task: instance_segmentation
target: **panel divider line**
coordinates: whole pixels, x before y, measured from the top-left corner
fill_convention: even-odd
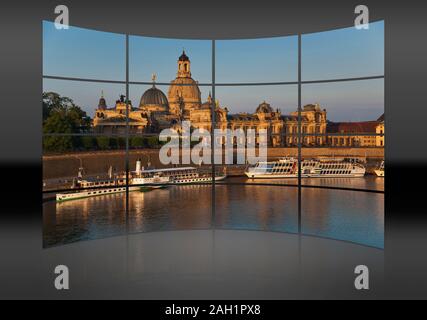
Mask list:
[[[301,107],[302,109],[301,102],[301,33],[298,36],[298,234],[301,234],[301,196],[301,149],[302,143],[301,138],[302,140],[301,111]]]
[[[126,34],[126,145],[125,158],[126,190],[126,235],[129,230],[129,36],[130,35]]]
[[[301,194],[302,190],[301,185],[301,158],[302,136],[301,111],[302,107],[301,98],[301,56],[302,58],[301,49],[301,34],[298,34],[298,127],[297,125],[298,131],[298,187],[298,276],[299,288],[301,296],[303,292],[301,291],[303,287],[302,284],[303,280],[302,259],[302,229],[301,208]]]
[[[374,75],[376,76],[356,77],[342,78],[328,79],[306,80],[301,80],[302,85],[303,84],[330,83],[338,82],[359,81],[367,80],[384,79],[386,75]],[[46,79],[59,80],[77,81],[86,82],[109,83],[118,84],[126,84],[126,80],[114,80],[96,79],[88,78],[70,77],[58,76],[46,75],[42,75],[42,78]],[[216,86],[257,86],[290,85],[297,85],[299,81],[286,81],[284,82],[252,82],[246,83],[242,82],[230,83],[215,83]],[[129,84],[144,85],[152,85],[152,82],[146,81],[128,81]],[[171,82],[156,82],[157,85],[164,86],[169,86]],[[198,86],[212,86],[212,83],[198,83]],[[178,86],[193,86],[193,84],[175,84]]]
[[[211,183],[212,189],[211,200],[212,204],[211,221],[211,227],[215,230],[215,205],[216,201],[215,186],[215,149],[214,132],[216,124],[215,106],[216,102],[215,87],[215,40],[213,39],[211,44],[212,48],[212,68],[211,72],[212,82],[212,91],[211,114],[211,145],[211,164],[212,168],[211,172],[212,178],[212,185]]]
[[[349,132],[351,133],[328,133],[324,134],[318,133],[319,134],[313,133],[302,133],[303,137],[307,136],[324,137],[332,136],[339,137],[371,136],[377,136],[381,137],[385,136],[385,133],[355,133]],[[112,136],[110,137],[119,136],[117,137],[123,136],[123,134],[117,133],[102,133],[102,134],[94,132],[82,132],[80,133],[43,133],[42,135],[46,137],[49,136]],[[157,136],[159,133],[129,133],[129,137],[134,136]],[[271,133],[272,136],[292,136],[295,134],[289,134]]]

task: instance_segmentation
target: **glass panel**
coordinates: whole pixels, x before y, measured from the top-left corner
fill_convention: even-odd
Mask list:
[[[283,37],[257,39],[235,40],[220,40],[216,41],[216,83],[223,83],[279,82],[290,82],[297,81],[298,51],[298,38],[295,36]]]
[[[211,90],[211,86],[200,86],[196,83],[190,85],[174,84],[167,86],[154,83],[151,85],[144,85],[134,84],[130,85],[130,96],[133,103],[133,108],[155,115],[163,115],[163,117],[157,117],[162,123],[159,128],[150,128],[151,132],[159,133],[159,129],[164,128],[168,128],[181,117],[184,120],[190,120],[190,110],[194,110],[206,109]]]
[[[69,29],[56,29],[54,22],[43,21],[43,75],[54,76],[84,78],[107,80],[125,80],[126,56],[125,35],[98,31],[70,26]]]
[[[297,198],[298,192],[297,185],[293,186],[281,186],[278,184],[289,183],[287,179],[269,179],[270,183],[279,185],[256,185],[259,181],[236,177],[227,179],[227,182],[235,183],[241,181],[243,185],[217,185],[215,191],[215,227],[225,229],[234,229],[257,230],[287,232],[298,232],[298,207]]]
[[[342,240],[350,241],[380,248],[384,248],[384,194],[363,192],[350,191],[326,189],[315,189],[306,187],[302,189],[302,233]]]
[[[384,183],[382,179],[376,179],[376,172],[384,158],[385,137],[384,114],[384,79],[336,83],[308,84],[302,86],[302,100],[305,105],[302,116],[303,145],[302,154],[307,163],[307,174],[313,177],[303,179],[303,184],[380,190],[384,190]],[[309,119],[325,113],[327,122],[324,128],[318,129],[311,124]],[[313,101],[320,103],[313,105]]]
[[[145,190],[142,192],[131,192],[129,200],[129,233],[160,231],[190,229],[207,229],[211,227],[211,219],[212,207],[211,203],[212,189],[211,185],[201,185],[188,183],[180,185],[166,185],[159,189]]]
[[[234,150],[234,164],[224,165],[228,177],[216,185],[215,194],[215,226],[219,228],[264,230],[290,232],[297,232],[297,206],[296,199],[297,191],[295,178],[295,165],[291,162],[282,164],[279,159],[285,156],[295,156],[298,150],[287,145],[284,137],[287,131],[285,124],[289,119],[291,110],[296,110],[297,102],[297,87],[293,85],[281,86],[257,86],[217,87],[216,92],[217,104],[227,112],[227,118],[226,127],[234,130],[243,129],[247,143],[252,138],[248,135],[249,129],[254,129],[258,140],[260,129],[267,129],[267,148],[266,159],[248,167],[246,163],[238,162],[237,149]],[[259,143],[256,139],[255,154],[259,156]],[[278,186],[281,184],[290,184],[294,186]],[[248,157],[249,149],[245,152]],[[244,147],[249,148],[248,144]],[[268,163],[264,163],[267,159]]]
[[[120,95],[126,94],[125,85],[119,84],[87,82],[81,81],[75,81],[43,79],[43,134],[61,133],[79,133],[96,132],[101,134],[120,133],[124,133],[124,130],[105,131],[100,129],[107,118],[111,118],[116,110],[122,110],[122,114],[117,113],[115,120],[119,118],[125,119],[125,109],[122,105]]]
[[[318,104],[321,110],[325,109],[327,113],[327,121],[344,124],[344,123],[355,122],[377,121],[384,113],[384,79],[376,79],[372,80],[366,80],[326,83],[310,84],[302,84],[302,105],[314,105]],[[357,133],[358,128],[354,128],[347,133]],[[375,134],[374,128],[368,127],[367,130]],[[343,130],[347,132],[349,130],[343,127]],[[340,130],[340,128],[334,128]],[[365,128],[359,128],[360,130]]]
[[[301,52],[302,58],[302,81],[360,77],[384,75],[384,21],[370,23],[368,30],[363,29],[359,30],[354,27],[333,30],[329,31],[303,35]]]
[[[248,129],[256,130],[258,136],[259,129],[266,129],[268,137],[267,147],[279,147],[284,146],[286,142],[282,138],[283,135],[296,133],[297,122],[294,113],[297,109],[297,85],[275,85],[273,86],[248,86],[216,87],[216,99],[218,103],[227,113],[227,127],[231,129],[243,129],[246,134]]]
[[[367,190],[375,190],[384,191],[384,169],[382,166],[384,158],[384,148],[378,147],[302,147],[303,169],[304,176],[302,179],[302,185],[311,185],[328,186],[344,188],[351,188]],[[350,136],[346,136],[338,139],[358,139],[358,137]]]
[[[207,98],[206,87],[191,86],[163,86],[155,84],[151,85],[130,85],[130,93],[132,100],[136,101],[130,119],[137,119],[141,113],[148,121],[144,136],[135,131],[130,137],[130,148],[129,159],[132,181],[137,182],[142,192],[132,192],[129,199],[129,232],[140,232],[181,229],[201,229],[210,228],[211,224],[211,185],[210,187],[211,168],[209,164],[200,166],[198,161],[188,156],[188,163],[182,155],[190,155],[190,147],[195,145],[189,143],[189,150],[183,147],[183,139],[179,140],[179,149],[175,150],[179,155],[178,162],[169,162],[160,158],[161,147],[166,145],[167,141],[160,141],[159,134],[164,130],[171,129],[181,132],[186,130],[184,124],[185,119],[191,121],[194,117],[193,113],[203,113],[206,121],[202,122],[194,122],[194,127],[187,132],[193,132],[197,126],[204,125],[206,130],[211,128],[203,122],[210,122],[211,109],[202,107],[203,100]],[[180,94],[179,104],[174,98],[176,89]],[[139,160],[141,165],[136,165]]]
[[[62,136],[60,137],[43,137],[43,144],[46,145],[49,139],[49,146],[56,146],[57,150],[51,149],[43,152],[43,245],[46,247],[84,240],[102,238],[126,233],[126,220],[125,183],[124,173],[125,169],[125,136]],[[65,143],[68,147],[66,149],[62,147]]]
[[[269,105],[273,112],[279,109],[281,115],[287,115],[297,110],[298,102],[298,89],[297,85],[262,85],[258,86],[222,86],[216,87],[216,98],[220,104],[226,107],[230,114],[248,113],[251,114],[255,113],[258,107],[265,102]],[[260,111],[264,111],[264,107],[261,106]]]
[[[302,226],[303,233],[350,241],[382,248],[384,244],[384,193],[384,179],[377,176],[376,170],[384,158],[384,137],[375,134],[384,134],[384,79],[335,83],[307,84],[302,86],[302,101],[304,106],[302,111],[302,130],[303,134],[302,157]],[[310,119],[325,116],[326,126],[317,128],[311,124]],[[381,191],[376,193],[367,191]]]
[[[216,87],[216,97],[220,106],[227,111],[227,120],[226,127],[233,130],[235,136],[242,129],[246,143],[246,162],[239,161],[236,142],[234,153],[235,159],[233,166],[227,166],[227,171],[232,172],[234,177],[230,177],[227,181],[243,183],[286,183],[287,176],[294,174],[292,164],[280,164],[274,162],[283,157],[293,157],[297,154],[296,143],[293,138],[296,133],[297,121],[292,114],[297,108],[297,85],[279,85],[277,86],[248,86]],[[266,153],[260,152],[261,148],[262,130],[266,130]],[[280,179],[272,179],[278,175],[284,175],[286,180]],[[254,134],[255,141],[251,143],[253,138]],[[251,159],[254,155],[257,159]],[[248,174],[251,179],[247,179]]]
[[[167,83],[178,77],[177,82],[184,82],[191,78],[202,83],[210,83],[212,79],[211,73],[212,65],[212,49],[210,40],[195,40],[169,39],[134,36],[129,36],[129,61],[130,81],[151,82],[154,73],[158,82]]]

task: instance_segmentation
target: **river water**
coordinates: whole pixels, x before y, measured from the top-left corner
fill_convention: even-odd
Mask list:
[[[298,232],[298,188],[291,186],[281,186],[280,184],[297,184],[296,179],[271,180],[250,180],[242,177],[226,178],[230,185],[216,185],[214,193],[210,185],[186,185],[176,186],[144,192],[130,192],[127,211],[125,194],[108,195],[57,203],[50,201],[43,203],[43,245],[47,247],[83,240],[95,239],[129,233],[185,229],[199,229],[211,228],[213,224],[217,228],[260,230],[283,232]],[[384,248],[384,194],[357,191],[311,188],[302,188],[301,199],[302,233],[350,241],[380,248]],[[362,178],[332,178],[302,179],[302,185],[317,185],[359,189],[384,190],[384,178],[366,176]],[[260,183],[276,184],[274,185],[257,185]]]

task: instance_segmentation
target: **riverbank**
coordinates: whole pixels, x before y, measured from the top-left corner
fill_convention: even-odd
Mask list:
[[[71,153],[44,155],[42,159],[43,161],[43,180],[56,179],[64,179],[76,177],[79,167],[83,167],[85,174],[90,175],[105,174],[112,165],[116,171],[124,171],[126,163],[125,158],[125,150],[115,150],[113,151],[75,152]],[[319,148],[302,148],[302,158],[319,157],[356,157],[367,161],[367,173],[372,173],[374,169],[384,158],[384,148],[330,148],[323,147]],[[129,150],[129,161],[130,169],[133,170],[137,159],[141,159],[143,166],[151,165],[157,168],[167,167],[159,161],[159,149]],[[268,148],[268,160],[276,159],[285,156],[292,156],[297,157],[298,153],[298,148]],[[227,167],[227,174],[231,176],[238,176],[243,175],[245,165],[232,165]]]

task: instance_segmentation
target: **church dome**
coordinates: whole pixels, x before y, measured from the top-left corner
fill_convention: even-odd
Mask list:
[[[189,77],[187,78],[177,78],[171,82],[168,93],[169,100],[174,101],[178,99],[183,99],[184,102],[195,102],[201,104],[201,93],[197,82],[193,79]]]
[[[269,104],[264,101],[264,102],[259,105],[256,110],[256,113],[270,113],[274,112],[270,105],[271,104]]]
[[[145,91],[141,98],[139,107],[141,108],[147,106],[154,106],[152,105],[158,106],[165,107],[167,110],[169,106],[168,100],[166,96],[162,91],[158,89],[153,85],[153,87]]]

